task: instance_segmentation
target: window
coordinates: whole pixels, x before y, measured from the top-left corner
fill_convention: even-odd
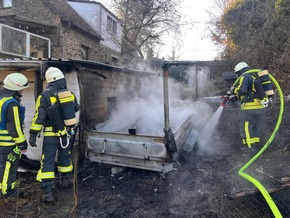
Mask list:
[[[112,57],[112,62],[117,63],[119,59],[117,57],[113,56]]]
[[[117,35],[117,23],[113,18],[108,15],[107,18],[107,30],[115,35]]]
[[[50,40],[47,38],[34,34],[14,28],[7,26],[3,24],[0,24],[0,53],[6,53],[4,54],[14,55],[22,57],[48,58],[50,57]]]
[[[33,35],[30,35],[30,57],[43,58],[48,58],[49,56],[49,41],[47,39],[41,38],[37,36]]]
[[[88,60],[88,58],[89,48],[87,46],[81,45],[81,59],[84,60]]]
[[[0,0],[1,8],[5,8],[12,7],[12,0]]]
[[[27,34],[24,32],[4,26],[2,28],[2,51],[4,52],[11,53],[19,55],[24,56],[26,55],[27,43]]]

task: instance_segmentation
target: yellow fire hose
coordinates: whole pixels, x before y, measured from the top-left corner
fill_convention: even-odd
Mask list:
[[[239,170],[238,174],[242,177],[249,181],[255,186],[256,186],[261,193],[268,204],[275,218],[283,218],[278,208],[268,192],[264,186],[257,180],[244,172],[256,159],[260,157],[262,153],[266,150],[275,137],[276,134],[279,128],[281,123],[284,110],[284,97],[281,89],[280,86],[276,80],[273,76],[269,74],[269,77],[276,87],[279,93],[280,101],[280,105],[279,116],[274,130],[268,140],[259,152],[252,158]],[[234,85],[239,81],[240,77],[235,81]]]

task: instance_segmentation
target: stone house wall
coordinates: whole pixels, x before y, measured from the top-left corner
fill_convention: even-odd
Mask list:
[[[41,36],[51,39],[51,58],[64,59],[81,59],[81,46],[83,45],[87,47],[89,52],[88,57],[90,61],[99,62],[119,66],[121,62],[115,62],[112,58],[112,56],[119,57],[120,53],[114,51],[100,44],[100,39],[85,31],[86,27],[83,30],[72,24],[78,24],[82,29],[82,26],[77,23],[72,22],[62,15],[64,11],[73,17],[73,13],[77,13],[63,0],[56,0],[68,6],[64,8],[53,8],[50,4],[54,3],[50,0],[13,0],[13,5],[12,9],[0,9],[0,16],[11,14],[15,14],[23,18],[32,19],[37,23],[37,21],[44,23],[55,25],[56,33],[54,34],[48,34],[44,32],[35,33]],[[22,30],[30,32],[30,28]],[[44,2],[50,2],[48,4]]]

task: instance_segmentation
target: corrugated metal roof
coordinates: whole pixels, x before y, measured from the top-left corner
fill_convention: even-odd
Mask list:
[[[105,70],[118,72],[133,73],[137,73],[143,76],[148,76],[154,74],[154,72],[145,71],[123,67],[118,67],[98,62],[89,61],[85,60],[69,59],[62,59],[50,58],[46,59],[28,58],[7,58],[5,59],[0,59],[0,68],[3,67],[16,67],[23,68],[38,67],[42,70],[41,71],[45,70],[49,67],[52,66],[62,68],[68,67],[71,68],[85,68],[94,70],[95,69],[101,69]]]

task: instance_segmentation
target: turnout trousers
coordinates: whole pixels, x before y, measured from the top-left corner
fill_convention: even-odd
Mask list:
[[[19,163],[20,155],[12,162],[8,161],[8,156],[16,146],[16,145],[12,146],[0,146],[0,187],[2,194],[7,194],[7,191],[14,189],[15,187],[17,176],[17,171]]]
[[[57,171],[60,173],[70,173],[73,169],[73,167],[71,159],[71,144],[65,148],[62,147],[60,143],[60,138],[55,136],[44,136],[41,163],[41,168],[38,172],[37,176],[37,180],[43,183],[48,183],[52,184],[55,177],[55,168],[57,165]]]
[[[262,109],[242,110],[240,112],[240,126],[239,126],[241,138],[242,138],[242,143],[246,145],[250,148],[255,144],[260,142],[262,120],[264,116],[265,110],[263,107]]]

